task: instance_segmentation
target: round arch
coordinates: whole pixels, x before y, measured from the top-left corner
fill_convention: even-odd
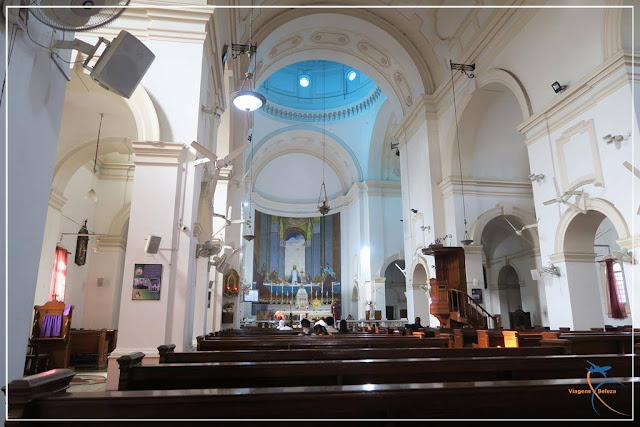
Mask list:
[[[497,68],[493,68],[481,72],[475,79],[475,85],[471,82],[467,82],[462,91],[458,96],[457,108],[458,114],[458,121],[462,118],[476,92],[491,85],[499,85],[507,89],[516,99],[520,107],[523,121],[531,117],[532,113],[531,103],[528,95],[524,87],[514,74],[506,70]],[[453,166],[457,144],[455,144],[456,132],[456,125],[455,118],[452,119],[447,131],[444,147],[447,147],[445,151],[445,158],[443,164],[443,177],[447,177],[453,174]]]
[[[474,242],[481,242],[482,233],[489,222],[494,219],[501,216],[513,216],[518,218],[524,224],[531,224],[536,222],[535,216],[524,210],[502,203],[493,208],[481,214],[473,223],[469,230],[469,234]],[[539,247],[539,238],[537,233],[530,233],[534,240],[535,247]],[[469,246],[481,246],[473,244]]]
[[[256,68],[256,86],[260,86],[265,79],[279,69],[297,62],[312,60],[329,60],[342,63],[362,71],[379,86],[397,111],[405,113],[410,109],[417,97],[425,92],[425,86],[415,62],[419,55],[410,55],[404,47],[391,35],[377,26],[358,17],[339,13],[329,13],[322,11],[324,21],[333,23],[331,28],[317,28],[317,25],[311,25],[311,20],[319,17],[308,14],[292,15],[288,21],[284,21],[278,26],[272,25],[269,32],[264,32]],[[361,34],[368,34],[366,38]]]
[[[351,18],[369,23],[392,38],[412,60],[418,72],[422,86],[431,94],[436,88],[432,71],[426,61],[415,46],[407,37],[404,32],[381,17],[365,9],[340,9],[331,11],[333,14]],[[299,8],[286,11],[275,16],[267,16],[264,22],[259,25],[255,35],[255,39],[260,45],[278,29],[290,22],[303,17],[327,12],[326,10],[310,8]],[[426,58],[434,62],[438,60],[435,55]],[[244,36],[244,43],[248,42],[247,35]]]
[[[587,211],[597,211],[610,219],[618,235],[618,240],[631,239],[631,234],[628,226],[623,216],[612,203],[603,199],[595,198],[587,198],[585,201]],[[556,230],[555,239],[555,244],[554,249],[556,254],[571,252],[570,248],[567,247],[566,242],[567,238],[571,237],[568,232],[571,224],[577,216],[582,214],[572,209],[567,209],[562,216]]]
[[[375,277],[384,277],[384,275],[387,269],[393,262],[401,260],[404,260],[404,255],[399,252],[390,256],[386,259],[385,259],[380,268],[377,272]]]
[[[428,287],[431,279],[428,265],[426,259],[419,255],[414,258],[410,274],[407,278],[407,283],[411,283],[412,288],[418,288],[422,285],[427,285]]]

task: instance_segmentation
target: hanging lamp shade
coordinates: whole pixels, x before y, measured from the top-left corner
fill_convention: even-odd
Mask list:
[[[251,112],[257,110],[263,106],[266,102],[266,98],[261,94],[255,91],[251,90],[240,90],[232,94],[232,101],[235,107],[242,111]]]

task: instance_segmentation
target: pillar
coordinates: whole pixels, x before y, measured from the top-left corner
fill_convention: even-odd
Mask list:
[[[178,316],[181,311],[179,302],[187,293],[188,283],[182,273],[184,267],[179,264],[190,261],[178,258],[184,252],[179,250],[180,234],[186,234],[180,228],[180,213],[183,164],[185,156],[184,144],[137,142],[132,144],[136,157],[128,235],[121,296],[117,347],[108,359],[108,370],[107,389],[117,389],[118,373],[117,358],[124,354],[139,351],[145,353],[145,363],[157,363],[158,358],[157,347],[162,344],[175,343],[177,351],[182,351],[184,347],[182,340],[174,341],[176,330],[175,324],[184,326],[185,319]],[[159,300],[132,300],[134,264],[162,264],[162,276]],[[149,254],[144,251],[149,234],[161,237],[160,249],[157,254]]]
[[[560,327],[569,327],[573,330],[588,330],[593,327],[604,327],[604,320],[602,314],[602,301],[599,286],[598,272],[595,253],[564,253],[550,255],[549,259],[560,271],[560,277],[545,275],[540,279],[551,280],[553,285],[547,288],[547,304],[551,329],[556,329]]]

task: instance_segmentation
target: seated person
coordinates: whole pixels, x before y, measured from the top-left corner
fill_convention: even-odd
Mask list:
[[[280,319],[279,322],[279,324],[277,328],[278,330],[282,330],[284,331],[288,330],[292,330],[292,328],[286,325],[284,319]]]
[[[424,328],[421,324],[421,320],[420,316],[415,318],[415,322],[416,323],[407,325],[407,329],[409,329],[413,332],[416,332],[423,328]]]
[[[326,328],[323,326],[317,323],[314,326],[314,330],[315,335],[329,335],[329,334]]]
[[[311,324],[309,320],[305,318],[301,320],[302,332],[298,335],[311,335],[312,333],[311,328]]]
[[[317,320],[314,324],[314,328],[317,325],[319,325],[325,328],[327,328],[328,324],[323,319],[319,319],[321,320]]]
[[[343,320],[340,320],[339,329],[339,333],[349,333],[352,332],[348,329],[347,322],[345,319],[341,319]]]
[[[338,328],[337,330],[334,326],[334,318],[330,316],[324,319],[327,326],[325,327],[328,333],[332,334],[335,333],[339,333]]]

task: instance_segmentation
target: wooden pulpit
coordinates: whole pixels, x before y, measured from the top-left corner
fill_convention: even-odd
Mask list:
[[[39,306],[34,306],[34,317],[31,337],[30,341],[32,345],[37,345],[41,354],[46,352],[49,356],[49,369],[60,368],[66,368],[69,366],[70,348],[70,334],[73,306],[67,307],[64,302],[53,300]],[[59,321],[59,332],[56,330],[54,334],[47,330],[48,328],[47,322],[53,319],[46,316],[51,316],[56,317],[55,321]]]

